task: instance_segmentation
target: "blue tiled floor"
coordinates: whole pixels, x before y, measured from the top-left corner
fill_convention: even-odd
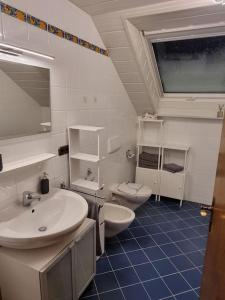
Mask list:
[[[183,207],[179,209],[179,203],[174,200],[165,199],[158,203],[151,199],[136,211],[136,216],[135,220],[128,229],[106,242],[106,253],[97,263],[97,274],[94,280],[83,295],[81,299],[92,300],[149,300],[169,299],[178,300],[194,300],[199,299],[199,292],[204,255],[207,240],[209,217],[205,218],[199,217],[200,205],[189,202],[184,202]]]

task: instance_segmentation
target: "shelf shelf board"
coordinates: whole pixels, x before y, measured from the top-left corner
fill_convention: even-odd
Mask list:
[[[95,191],[99,191],[101,188],[97,182],[85,180],[86,179],[78,179],[72,182],[73,187],[74,186],[87,189]]]
[[[81,125],[77,125],[75,126],[69,127],[69,129],[74,130],[79,130],[83,131],[96,132],[103,130],[104,130],[104,127],[99,127],[89,126]]]
[[[137,146],[142,147],[151,147],[160,148],[163,146],[161,144],[152,142],[139,142],[137,145]]]
[[[146,119],[142,117],[139,117],[139,121],[146,122],[159,123],[160,124],[164,122],[164,120],[160,119]]]
[[[163,144],[151,142],[139,142],[137,145],[137,146],[142,147],[150,147],[161,148],[174,150],[187,151],[191,148],[190,147],[189,145],[175,144]]]
[[[165,149],[178,150],[185,151],[187,151],[191,148],[190,147],[189,145],[182,144],[184,145],[180,144],[164,144],[161,146]]]
[[[44,153],[37,155],[28,157],[20,160],[14,161],[7,163],[3,164],[3,169],[1,173],[0,171],[0,174],[15,170],[21,168],[39,163],[50,159],[56,157],[56,155],[51,153]]]
[[[82,161],[96,162],[96,163],[104,159],[105,158],[99,158],[99,156],[95,155],[88,154],[84,153],[76,153],[70,156],[71,159],[84,160]]]

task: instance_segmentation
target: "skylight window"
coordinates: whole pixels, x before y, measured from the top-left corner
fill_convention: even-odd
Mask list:
[[[154,52],[164,93],[180,93],[209,94],[207,93],[220,94],[225,93],[225,36],[209,37],[157,42],[151,43],[153,47]]]

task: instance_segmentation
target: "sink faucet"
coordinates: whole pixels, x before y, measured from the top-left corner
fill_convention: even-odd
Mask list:
[[[24,191],[26,192],[23,192],[23,206],[27,207],[31,205],[32,202],[36,200],[40,201],[41,200],[41,196],[39,194],[28,191]]]

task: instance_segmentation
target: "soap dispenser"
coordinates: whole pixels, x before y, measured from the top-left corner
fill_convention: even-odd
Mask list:
[[[49,193],[49,182],[48,175],[45,171],[42,177],[41,176],[40,184],[40,188],[41,194],[45,194]]]

